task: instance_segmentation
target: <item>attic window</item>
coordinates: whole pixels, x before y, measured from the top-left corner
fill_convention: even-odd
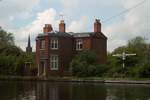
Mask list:
[[[76,50],[82,50],[83,48],[83,40],[81,39],[77,39],[76,42]]]

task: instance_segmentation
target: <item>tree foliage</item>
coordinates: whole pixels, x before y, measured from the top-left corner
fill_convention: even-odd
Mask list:
[[[35,66],[34,57],[35,57],[33,53],[28,54],[23,52],[19,47],[15,46],[14,42],[14,38],[12,34],[13,33],[9,33],[0,28],[0,75],[23,75],[24,71],[25,62],[31,62],[32,66],[31,65],[31,70],[36,68],[33,66]]]
[[[7,45],[13,45],[14,43],[14,38],[12,33],[9,33],[5,31],[2,29],[0,29],[0,43],[1,47]]]
[[[116,48],[112,53],[108,55],[108,61],[109,69],[108,73],[112,76],[117,77],[123,76],[121,75],[124,74],[124,76],[129,77],[150,77],[150,67],[149,69],[150,61],[149,63],[150,56],[150,44],[146,42],[144,38],[140,37],[136,37],[128,41],[127,45]],[[125,65],[127,66],[123,69],[121,63],[122,65],[122,59],[120,58],[112,57],[112,55],[118,53],[123,53],[121,52],[132,53],[136,53],[136,56],[128,57],[127,58],[125,61]]]
[[[70,65],[71,65],[72,71],[74,76],[82,76],[86,77],[93,76],[98,76],[117,77],[150,77],[150,61],[149,63],[150,55],[150,44],[146,42],[144,38],[140,37],[136,37],[128,41],[127,45],[116,48],[112,53],[108,53],[107,59],[107,66],[105,65],[101,65],[97,64],[96,59],[96,55],[92,52],[88,51],[84,51],[75,56]],[[128,57],[126,58],[125,63],[125,68],[122,67],[122,58],[120,57],[114,57],[111,55],[120,53],[119,54],[124,53],[122,52],[131,53],[136,53],[136,56]]]
[[[86,77],[97,76],[102,76],[105,71],[106,73],[106,66],[104,65],[99,65],[96,60],[96,54],[90,51],[83,51],[81,52],[75,56],[75,57],[72,61],[70,65],[71,65],[72,72],[74,76]]]

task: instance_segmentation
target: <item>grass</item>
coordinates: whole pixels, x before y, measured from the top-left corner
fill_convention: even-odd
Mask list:
[[[96,81],[94,80],[99,81],[109,80],[112,81],[122,81],[120,80],[127,81],[150,81],[150,78],[129,78],[131,77],[125,78],[117,78],[103,77],[45,77],[47,78],[43,77],[31,76],[6,76],[0,75],[0,80],[21,80],[36,81],[44,81],[42,80],[49,81]]]

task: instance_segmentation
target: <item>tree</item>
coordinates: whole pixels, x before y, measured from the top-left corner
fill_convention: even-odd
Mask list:
[[[0,75],[23,75],[24,72],[25,62],[31,62],[31,66],[30,71],[34,71],[34,73],[36,73],[35,62],[34,63],[35,54],[31,53],[25,53],[20,49],[22,48],[17,47],[14,43],[14,38],[12,34],[13,33],[9,33],[0,28]]]
[[[2,29],[0,29],[0,53],[4,52],[3,51],[11,46],[14,46],[14,38],[12,34],[13,33],[9,33],[5,31]]]
[[[0,44],[1,46],[8,45],[13,45],[14,43],[14,38],[12,34],[13,33],[9,33],[5,31],[2,29],[0,29]]]
[[[72,70],[72,72],[74,76],[85,77],[98,76],[102,76],[104,72],[105,73],[106,72],[106,68],[108,68],[104,65],[99,65],[96,60],[97,56],[96,58],[96,54],[90,51],[83,51],[81,52],[75,56],[75,57],[72,61],[70,65]]]
[[[131,57],[127,57],[126,61],[125,59],[126,69],[125,67],[126,76],[133,77],[146,77],[150,76],[150,72],[149,68],[150,62],[149,63],[150,55],[150,44],[148,43],[146,43],[145,39],[141,37],[136,37],[128,41],[127,45],[116,48],[110,55],[116,54],[117,53],[121,53],[125,51],[127,53],[135,53],[138,55]],[[121,59],[112,57],[113,56],[109,56],[109,66],[111,66],[108,72],[108,73],[112,73],[113,75],[117,73],[118,76],[122,76],[119,74],[121,74],[121,70],[118,69],[121,68]]]
[[[31,66],[26,66],[30,68],[26,68],[29,70],[27,71],[31,71],[28,73],[32,73],[30,74],[35,75],[36,73],[37,68],[35,66],[35,62],[34,57],[35,59],[35,54],[33,53],[22,53],[19,57],[16,62],[15,69],[17,75],[25,75],[26,74],[25,71],[25,63],[30,62]]]

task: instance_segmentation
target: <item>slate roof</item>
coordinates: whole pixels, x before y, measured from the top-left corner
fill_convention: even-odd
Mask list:
[[[73,33],[72,36],[75,37],[90,37],[90,34],[92,33],[86,32],[82,33]]]
[[[76,37],[74,38],[81,37],[89,37],[95,34],[95,32],[86,32],[76,33],[70,32],[66,33],[65,31],[65,33],[56,31],[52,31],[47,34],[43,33],[42,33],[37,36],[39,37],[43,37],[47,35],[49,36],[53,36],[56,37],[54,36],[61,37]],[[107,39],[107,37],[102,33],[97,33],[100,34],[101,37]]]
[[[72,34],[74,38],[75,37],[89,37],[95,34],[95,32],[84,32],[80,33],[74,33]],[[102,33],[97,33],[100,34],[101,37],[107,39],[107,37]]]
[[[53,32],[50,32],[47,34],[44,33],[38,34],[38,37],[42,37],[48,35],[48,36],[52,36],[65,37],[72,37],[72,35],[68,33],[66,33],[55,31],[51,31]]]

